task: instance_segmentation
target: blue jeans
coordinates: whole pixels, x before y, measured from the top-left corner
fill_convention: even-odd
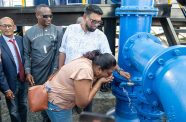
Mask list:
[[[48,103],[48,109],[46,110],[49,117],[51,121],[52,122],[72,122],[72,109],[62,109],[58,107],[58,106],[53,104],[49,102]]]
[[[11,120],[11,122],[27,122],[27,97],[28,85],[27,83],[17,82],[16,85],[16,92],[14,94],[15,98],[10,100],[8,99],[6,99],[6,101],[9,112]]]

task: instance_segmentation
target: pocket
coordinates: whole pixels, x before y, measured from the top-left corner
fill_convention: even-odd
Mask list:
[[[62,109],[56,105],[52,104],[54,103],[48,102],[48,110],[55,112],[59,112],[63,110]]]

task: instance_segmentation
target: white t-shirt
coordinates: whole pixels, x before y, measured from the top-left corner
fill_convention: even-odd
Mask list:
[[[108,42],[107,38],[103,32],[98,29],[97,29],[93,32],[84,32],[80,24],[73,24],[69,26],[68,26],[63,37],[61,47],[59,48],[59,52],[62,52],[66,54],[65,64],[69,63],[71,61],[80,57],[84,54],[89,51],[98,50],[100,50],[102,54],[103,53],[110,53],[111,55],[111,51]]]

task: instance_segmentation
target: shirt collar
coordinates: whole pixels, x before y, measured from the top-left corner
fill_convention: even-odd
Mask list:
[[[14,39],[15,41],[15,39],[14,35],[13,38],[10,38],[4,35],[2,35],[6,42],[8,42],[10,40]]]

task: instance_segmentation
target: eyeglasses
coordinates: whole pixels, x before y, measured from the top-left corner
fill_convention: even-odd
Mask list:
[[[15,25],[4,24],[2,25],[0,25],[1,27],[6,28],[11,28]]]
[[[90,16],[87,18],[89,18],[91,23],[97,26],[101,25],[103,22],[102,20],[100,21],[95,20],[90,18]]]
[[[45,19],[49,18],[53,18],[53,15],[43,15],[41,16]]]

